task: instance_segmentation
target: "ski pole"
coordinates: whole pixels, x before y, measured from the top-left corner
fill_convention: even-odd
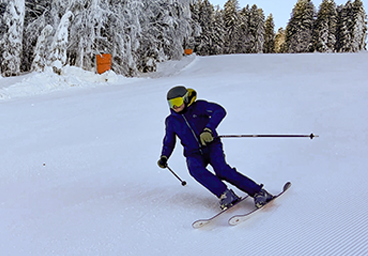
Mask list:
[[[184,181],[170,168],[167,164],[166,169],[167,167],[169,171],[180,181],[182,186],[185,186],[187,184],[186,181]]]
[[[319,137],[319,135],[315,135],[312,133],[309,135],[290,135],[284,134],[286,135],[281,134],[269,135],[256,135],[258,134],[250,135],[221,135],[217,137],[224,138],[258,138],[256,137],[263,138],[298,138],[307,137],[311,139],[316,138],[314,137]]]

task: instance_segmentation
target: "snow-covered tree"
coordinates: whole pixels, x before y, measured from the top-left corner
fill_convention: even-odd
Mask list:
[[[313,29],[316,12],[314,4],[309,0],[298,0],[292,11],[291,17],[287,25],[286,30],[286,45],[288,53],[296,53],[307,52],[312,50],[312,41]]]
[[[105,27],[108,19],[108,13],[107,6],[103,4],[100,0],[91,0],[84,2],[76,2],[68,9],[73,12],[74,18],[69,30],[70,32],[70,40],[68,44],[68,55],[70,64],[80,67],[87,70],[93,70],[94,66],[95,55],[98,54],[108,52],[108,41],[105,34],[107,32]]]
[[[186,48],[190,48],[194,50],[194,52],[198,52],[198,48],[201,43],[201,37],[202,29],[200,23],[200,14],[202,2],[201,0],[196,0],[194,3],[190,4],[191,16],[191,24],[192,32],[190,36],[188,37],[184,43],[184,47]]]
[[[222,11],[218,8],[220,7],[218,5],[214,13],[213,33],[213,46],[211,54],[216,55],[223,54],[224,50],[225,36],[224,37],[225,32],[225,28]]]
[[[157,55],[156,60],[159,61],[163,61],[171,59],[175,59],[177,60],[181,59],[184,51],[183,46],[185,42],[192,34],[192,30],[190,20],[190,1],[186,0],[182,1],[176,0],[170,2],[163,0],[159,0],[157,1],[150,1],[148,5],[148,11],[147,13],[150,21],[149,32],[148,30],[149,35],[152,39],[155,49]]]
[[[68,31],[71,20],[73,16],[72,12],[68,11],[63,15],[53,38],[48,59],[50,65],[56,73],[61,74],[61,68],[67,64],[67,51],[69,39],[69,31]]]
[[[47,64],[48,49],[47,46],[49,42],[48,41],[48,37],[52,34],[53,30],[52,26],[48,25],[42,30],[42,31],[40,35],[37,40],[37,43],[34,52],[34,56],[31,69],[33,71],[40,71],[38,72],[44,71]]]
[[[192,32],[190,16],[190,1],[173,1],[169,2],[164,0],[160,0],[156,1],[145,1],[144,6],[145,17],[144,21],[141,21],[142,33],[140,41],[139,54],[139,71],[154,71],[156,64],[154,63],[173,59],[178,60],[182,58],[184,51],[184,47],[193,36]]]
[[[225,53],[228,54],[237,53],[237,48],[239,40],[240,23],[239,20],[238,7],[239,5],[237,0],[229,0],[225,3],[224,8],[224,13],[225,35]]]
[[[353,7],[354,23],[352,40],[353,52],[357,52],[362,50],[365,49],[366,43],[365,43],[367,35],[367,16],[363,6],[363,4],[361,0],[355,0],[353,3]]]
[[[165,54],[167,59],[181,60],[183,53],[183,47],[184,39],[189,37],[192,31],[191,28],[190,19],[191,15],[190,10],[190,0],[172,0],[170,4],[165,3],[164,8],[162,11],[162,17],[159,21],[159,23],[162,27],[165,37],[169,40],[162,40],[162,48]]]
[[[338,37],[337,48],[338,52],[356,52],[365,49],[366,40],[367,32],[367,17],[361,1],[360,0],[356,0],[353,2],[349,1],[343,6],[339,6],[338,9],[339,16],[337,37]]]
[[[53,28],[53,32],[48,37],[53,37],[60,23],[62,17],[68,10],[73,12],[71,7],[77,2],[84,2],[88,0],[51,0],[53,1],[45,0],[26,0],[25,5],[26,3],[25,31],[24,29],[25,34],[23,42],[24,52],[22,61],[23,65],[23,70],[28,71],[32,68],[35,56],[39,54],[35,52],[39,36],[42,36],[42,32],[46,26],[50,26]],[[47,39],[47,45],[49,50],[52,43],[52,38],[51,40]],[[69,60],[66,61],[69,63]]]
[[[32,65],[33,59],[38,53],[34,53],[35,47],[42,30],[48,25],[56,29],[59,21],[55,24],[52,22],[56,19],[52,15],[50,11],[52,7],[52,2],[45,0],[26,0],[25,4],[26,8],[24,24],[25,29],[24,34],[23,46],[24,52],[22,60],[23,66],[23,71],[29,71]]]
[[[41,16],[44,15],[46,10],[50,10],[53,2],[55,2],[56,1],[44,0],[25,0],[26,12],[25,22],[25,26],[29,25],[28,24],[36,19]]]
[[[72,9],[71,9],[74,4],[79,2],[84,4],[86,5],[92,0],[52,0],[48,11],[49,13],[50,26],[51,24],[56,30],[59,25],[62,18],[68,11],[72,12],[74,17],[74,14]],[[43,1],[45,0],[40,0]]]
[[[105,29],[105,33],[101,34],[105,40],[100,40],[100,46],[98,50],[99,53],[108,52],[112,54],[113,59],[112,68],[116,73],[131,77],[136,75],[138,71],[137,65],[137,59],[136,55],[138,50],[141,31],[141,25],[136,13],[142,13],[143,4],[141,0],[133,1],[120,1],[116,0],[108,7],[104,7],[107,19],[104,24]]]
[[[335,52],[336,38],[337,18],[336,3],[332,0],[323,0],[319,8],[316,21],[315,21],[313,42],[314,44],[314,50],[321,52]]]
[[[208,0],[204,0],[201,4],[200,9],[199,21],[201,28],[200,41],[200,45],[199,45],[197,50],[197,54],[204,56],[213,54],[214,38],[214,9],[212,5],[210,4]]]
[[[351,31],[353,27],[352,10],[352,5],[351,1],[349,1],[344,5],[339,5],[337,8],[338,17],[337,30],[336,36],[337,40],[335,47],[338,52],[349,52],[351,48],[351,36],[352,38],[350,31]]]
[[[194,36],[200,36],[200,34],[194,34],[192,28],[193,25],[199,27],[196,23],[191,21],[191,11],[193,8],[193,3],[189,0],[175,0],[171,1],[161,0],[156,1],[144,1],[144,12],[145,18],[141,22],[142,32],[139,49],[139,62],[138,66],[140,71],[155,71],[155,63],[172,59],[178,60],[182,58],[184,51],[184,47],[188,47],[194,46]]]
[[[250,10],[249,27],[249,35],[251,36],[249,53],[262,53],[263,51],[264,42],[265,26],[265,17],[262,9],[258,8],[257,5],[253,5]]]
[[[139,48],[137,50],[137,55],[139,56],[137,64],[137,67],[140,72],[152,72],[156,71],[159,52],[158,54],[158,50],[159,40],[157,36],[159,32],[154,25],[155,19],[159,9],[162,8],[155,3],[157,2],[151,1],[143,1],[143,9],[144,15],[140,15],[140,25],[142,32],[140,36],[139,44]]]
[[[0,11],[1,17],[2,17],[6,9],[6,5],[5,0],[0,0]]]
[[[8,3],[6,7],[5,11],[2,17],[2,23],[6,28],[4,33],[1,39],[2,57],[0,69],[1,69],[4,76],[11,76],[20,74],[21,60],[23,52],[23,32],[24,22],[25,8],[25,4],[24,0],[13,0]]]
[[[242,8],[239,14],[240,27],[239,30],[239,38],[238,42],[237,51],[239,53],[246,53],[250,52],[250,42],[252,41],[253,35],[250,34],[249,28],[250,18],[250,14],[249,5],[245,6],[247,7]]]
[[[140,17],[143,13],[144,6],[142,0],[130,0],[125,2],[125,4],[121,10],[121,13],[124,17],[124,26],[121,32],[123,36],[124,45],[123,52],[120,52],[120,58],[124,61],[120,64],[122,69],[125,66],[129,68],[128,73],[125,70],[124,74],[130,76],[135,76],[138,70],[137,67],[137,62],[139,57],[137,52],[140,45],[140,39],[142,32],[141,22]],[[111,36],[114,31],[110,31],[109,35]]]
[[[7,27],[6,27],[3,19],[1,18],[0,19],[0,45],[4,44],[3,43],[3,39],[7,30]],[[2,17],[3,17],[6,10],[6,6],[4,2],[3,4],[3,0],[0,0],[0,17]],[[0,49],[0,64],[2,61],[2,53],[3,49],[1,47]],[[1,64],[0,66],[0,76],[1,74]]]
[[[275,36],[273,15],[271,13],[267,18],[265,24],[264,48],[263,52],[266,53],[274,53],[275,51],[274,47],[275,45]]]
[[[336,50],[339,52],[356,52],[365,49],[366,45],[367,31],[367,16],[362,3],[361,0],[357,0],[353,2],[349,1],[344,5],[339,5],[337,8],[338,17],[336,39],[337,37]]]

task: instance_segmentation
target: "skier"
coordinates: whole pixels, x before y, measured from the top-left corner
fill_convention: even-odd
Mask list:
[[[240,200],[240,199],[232,190],[227,187],[223,181],[230,183],[254,198],[255,205],[258,209],[274,197],[255,182],[237,171],[235,168],[231,168],[226,162],[222,143],[216,132],[216,128],[226,115],[226,111],[222,106],[202,100],[196,100],[197,94],[195,90],[186,88],[179,84],[168,91],[167,96],[171,114],[165,120],[166,129],[161,156],[157,163],[160,168],[167,168],[167,162],[172,153],[176,143],[176,136],[178,136],[184,148],[184,154],[190,174],[201,184],[220,199],[219,202],[221,209],[227,209]],[[208,164],[212,165],[215,174],[206,169]]]

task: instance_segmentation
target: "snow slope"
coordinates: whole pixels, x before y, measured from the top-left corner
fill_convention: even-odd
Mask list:
[[[366,74],[368,67],[367,51],[356,54],[235,55],[210,57],[186,57],[183,61],[164,63],[152,77],[129,79],[110,73],[100,76],[69,67],[65,68],[61,77],[49,71],[41,74],[35,73],[13,78],[1,78],[0,83],[0,154],[1,158],[0,181],[0,255],[270,255],[368,255],[367,181],[368,125],[367,119],[368,93]],[[171,173],[156,166],[164,132],[164,119],[169,112],[165,98],[168,89],[179,82],[197,90],[199,97],[222,104],[229,113],[217,130],[221,134],[254,134],[275,133],[308,134],[312,132],[321,136],[314,139],[223,139],[228,163],[265,186],[272,193],[278,193],[286,181],[294,183],[289,191],[269,208],[236,227],[227,226],[229,216],[254,209],[250,199],[209,226],[196,231],[190,226],[194,220],[210,216],[218,212],[217,199],[192,179],[187,172],[180,143],[168,163],[189,184],[183,188]],[[239,195],[244,194],[235,188]]]

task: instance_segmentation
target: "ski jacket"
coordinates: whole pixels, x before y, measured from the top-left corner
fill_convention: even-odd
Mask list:
[[[215,103],[211,103],[203,100],[198,100],[189,106],[184,113],[177,113],[172,109],[170,109],[171,113],[166,119],[165,122],[166,128],[163,143],[162,155],[170,157],[176,144],[176,136],[178,136],[184,149],[184,157],[193,154],[201,153],[202,146],[199,139],[200,134],[204,128],[208,128],[212,130],[212,134],[216,139],[217,135],[216,128],[226,115],[225,109],[221,106]]]

